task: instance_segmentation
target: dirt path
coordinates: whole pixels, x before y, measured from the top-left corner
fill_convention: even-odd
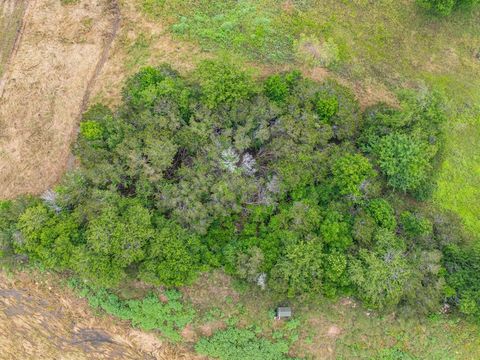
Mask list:
[[[56,182],[64,172],[70,155],[70,145],[76,133],[76,125],[80,115],[87,106],[93,86],[105,63],[120,25],[120,11],[116,0],[81,0],[74,5],[64,6],[57,0],[29,0],[25,13],[21,33],[21,42],[17,41],[4,77],[4,87],[0,102],[0,198],[11,198],[24,193],[40,193]],[[3,10],[9,5],[9,0],[1,3]]]
[[[0,0],[0,25],[0,46],[0,98],[2,97],[6,79],[4,75],[10,62],[17,50],[20,43],[24,28],[24,15],[29,2],[22,0]]]
[[[55,359],[60,360],[125,359],[158,360],[199,359],[183,350],[163,343],[153,334],[143,332],[133,329],[125,322],[117,321],[108,316],[94,316],[85,301],[77,298],[67,289],[62,289],[54,285],[55,277],[35,273],[35,281],[32,274],[16,274],[12,277],[0,272],[0,360],[26,360]]]

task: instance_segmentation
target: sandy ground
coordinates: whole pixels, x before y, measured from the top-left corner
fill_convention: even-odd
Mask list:
[[[74,5],[62,6],[59,0],[29,0],[24,17],[24,29],[21,42],[12,57],[3,79],[5,84],[3,95],[0,100],[0,198],[9,198],[24,193],[39,193],[48,188],[58,180],[65,168],[69,156],[70,144],[74,136],[79,113],[86,102],[85,95],[93,77],[98,71],[97,65],[102,58],[103,51],[114,26],[114,17],[110,0],[81,0]],[[9,5],[9,1],[1,3],[3,10]]]
[[[199,359],[186,351],[161,342],[156,335],[132,329],[128,323],[119,321],[107,316],[95,316],[85,301],[79,299],[69,291],[54,285],[57,279],[49,275],[35,274],[35,281],[32,274],[20,273],[13,276],[0,272],[0,360],[35,360],[46,359],[50,360],[135,359],[173,360],[182,359]]]

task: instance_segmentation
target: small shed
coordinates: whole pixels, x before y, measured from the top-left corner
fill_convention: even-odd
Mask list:
[[[292,309],[289,307],[278,307],[276,310],[276,317],[274,317],[278,320],[283,319],[288,319],[292,317]]]

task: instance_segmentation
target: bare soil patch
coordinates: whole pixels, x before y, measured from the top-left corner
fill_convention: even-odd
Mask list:
[[[35,282],[30,274],[15,274],[12,278],[0,272],[0,356],[1,360],[74,359],[156,359],[160,360],[197,359],[197,357],[181,349],[162,342],[154,334],[132,329],[128,323],[115,320],[109,316],[95,316],[85,301],[77,298],[69,291],[54,285],[57,278],[35,274]]]
[[[0,99],[0,198],[10,198],[25,193],[40,193],[54,184],[64,172],[70,152],[70,144],[75,134],[76,124],[79,114],[88,101],[89,89],[92,85],[92,80],[100,70],[99,65],[105,55],[104,49],[108,44],[116,23],[116,15],[112,8],[110,0],[81,0],[73,5],[63,6],[56,0],[31,0],[28,4],[23,21],[23,30],[21,43],[13,54],[4,77],[5,82],[3,95]],[[3,3],[3,12],[9,1]]]

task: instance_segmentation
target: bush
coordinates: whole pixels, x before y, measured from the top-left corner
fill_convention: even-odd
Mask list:
[[[365,249],[361,249],[357,258],[350,260],[349,272],[352,282],[357,289],[357,296],[364,301],[367,306],[381,310],[390,309],[399,304],[403,297],[405,292],[405,287],[411,275],[411,269],[404,254],[405,249],[403,244],[391,233],[385,232],[378,235],[376,241],[373,251],[369,251]]]
[[[197,73],[202,90],[202,97],[205,104],[210,108],[215,108],[221,105],[231,106],[236,103],[247,99],[253,95],[256,91],[255,85],[252,79],[244,72],[238,69],[236,65],[227,61],[212,61],[208,60],[201,63],[198,68]]]
[[[380,168],[387,178],[388,184],[394,188],[404,191],[414,190],[420,186],[426,179],[431,168],[431,162],[432,154],[427,144],[414,138],[405,134],[393,133],[382,138],[376,146],[374,151]]]
[[[290,359],[286,354],[288,350],[288,345],[283,342],[272,343],[269,340],[257,337],[253,331],[245,329],[227,328],[229,329],[217,331],[211,338],[203,338],[196,344],[195,349],[200,354],[223,360],[245,360],[250,359],[275,360]]]
[[[447,285],[454,293],[449,295],[449,300],[451,304],[458,306],[460,311],[465,314],[477,317],[480,313],[480,246],[477,244],[469,245],[462,248],[454,244],[444,247],[444,266],[447,271],[446,278]]]
[[[322,244],[315,241],[311,241],[307,243],[301,243],[294,245],[290,245],[285,252],[285,257],[281,258],[271,271],[270,286],[278,293],[286,293],[290,298],[305,293],[311,293],[320,292],[321,288],[323,275],[322,270]]]
[[[35,206],[27,208],[23,214],[19,217],[17,227],[21,233],[21,237],[14,243],[14,248],[17,253],[26,253],[33,260],[40,261],[45,267],[50,268],[65,269],[71,265],[70,260],[71,256],[74,251],[74,245],[80,242],[80,234],[79,227],[74,218],[64,213],[57,215],[44,204],[39,204]]]
[[[300,72],[295,70],[285,74],[276,74],[269,77],[265,80],[264,89],[266,96],[270,99],[277,102],[283,102],[290,93],[295,85],[301,80],[302,76]]]
[[[353,197],[357,197],[361,195],[362,190],[361,189],[367,179],[374,177],[376,174],[371,165],[368,159],[359,154],[350,154],[337,159],[332,168],[333,183],[337,188],[340,195],[349,195]]]
[[[181,294],[175,291],[166,291],[164,294],[166,301],[160,301],[158,297],[152,293],[141,300],[122,300],[114,294],[104,289],[94,289],[82,284],[77,281],[73,281],[70,285],[74,286],[81,296],[87,298],[90,305],[95,308],[99,308],[111,315],[115,316],[123,320],[131,321],[132,325],[147,331],[155,330],[160,332],[163,336],[172,341],[176,342],[181,340],[181,330],[189,323],[193,320],[195,314],[193,308],[181,302]]]
[[[391,206],[389,202],[383,199],[372,199],[368,204],[366,208],[367,213],[371,216],[378,226],[389,230],[393,230],[397,227],[397,222],[395,216],[393,207]]]
[[[140,278],[149,283],[170,286],[180,286],[185,284],[191,282],[199,269],[201,245],[198,237],[190,234],[178,225],[171,222],[163,221],[163,224],[157,226],[158,231],[150,242],[146,252],[147,256],[140,266]]]
[[[480,2],[479,0],[418,0],[418,3],[423,7],[437,14],[441,15],[446,16],[451,14],[454,9],[461,7],[467,7],[479,4]]]
[[[432,223],[427,219],[414,214],[410,212],[406,211],[401,214],[400,219],[402,226],[406,236],[411,239],[415,239],[424,238],[432,235],[433,230]]]

